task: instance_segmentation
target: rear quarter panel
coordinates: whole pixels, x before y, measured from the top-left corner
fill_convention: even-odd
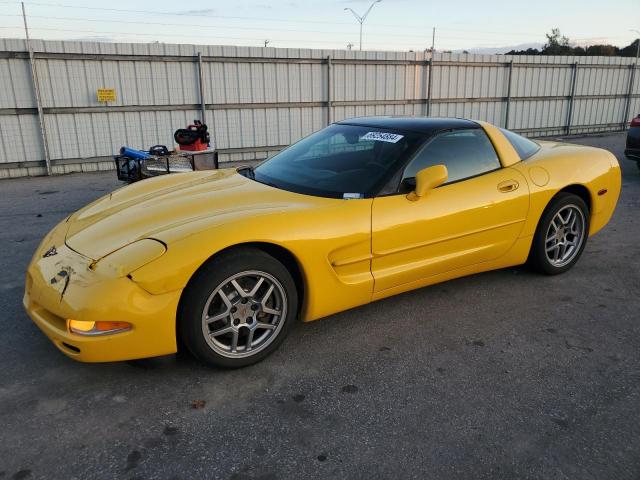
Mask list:
[[[589,235],[593,235],[606,225],[615,210],[621,187],[621,176],[618,161],[612,153],[602,149],[572,144],[540,141],[541,149],[533,156],[513,166],[526,177],[530,185],[530,214],[521,235],[525,236],[534,235],[540,217],[551,200],[558,192],[568,187],[578,185],[586,188],[589,193],[589,202],[591,213]]]

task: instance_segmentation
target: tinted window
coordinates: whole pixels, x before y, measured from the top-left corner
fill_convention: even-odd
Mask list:
[[[500,128],[501,131],[517,152],[521,160],[525,160],[537,152],[539,148],[540,148],[538,144],[528,139],[508,130]]]
[[[501,166],[497,155],[490,141],[482,129],[468,129],[449,132],[438,135],[426,144],[416,155],[406,168],[402,179],[415,177],[417,172],[427,167],[442,164],[448,168],[448,183],[471,177],[497,169]]]
[[[255,180],[283,189],[313,195],[342,198],[346,196],[357,198],[372,196],[387,181],[388,177],[402,165],[413,152],[421,139],[419,135],[371,127],[337,124],[313,134],[279,153],[256,168],[253,173]]]

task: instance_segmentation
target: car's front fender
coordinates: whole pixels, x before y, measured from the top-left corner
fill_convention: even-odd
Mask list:
[[[131,273],[130,278],[150,293],[158,294],[185,288],[193,275],[203,264],[220,252],[231,247],[249,244],[272,244],[288,250],[299,263],[305,285],[305,304],[302,315],[304,320],[311,320],[369,302],[373,291],[373,280],[370,269],[370,231],[371,199],[326,201],[316,207],[297,210],[251,212],[246,215],[236,215],[232,218],[207,218],[188,224],[181,231],[173,230],[158,233],[153,236],[167,245],[167,252],[156,260]]]

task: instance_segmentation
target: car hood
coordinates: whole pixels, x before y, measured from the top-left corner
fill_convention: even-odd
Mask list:
[[[229,221],[244,216],[309,206],[308,202],[313,198],[267,186],[238,174],[235,169],[175,174],[145,180],[117,190],[85,207],[70,217],[65,242],[70,248],[83,255],[96,260],[130,243],[143,238],[151,238],[163,231],[201,219],[217,216]]]

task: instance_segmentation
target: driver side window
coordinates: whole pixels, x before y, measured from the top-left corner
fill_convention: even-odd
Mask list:
[[[448,171],[448,179],[445,185],[454,182],[486,173],[501,168],[501,164],[494,148],[486,134],[481,128],[451,131],[438,135],[420,149],[404,170],[402,180],[414,177],[421,169],[441,164],[446,166]]]

